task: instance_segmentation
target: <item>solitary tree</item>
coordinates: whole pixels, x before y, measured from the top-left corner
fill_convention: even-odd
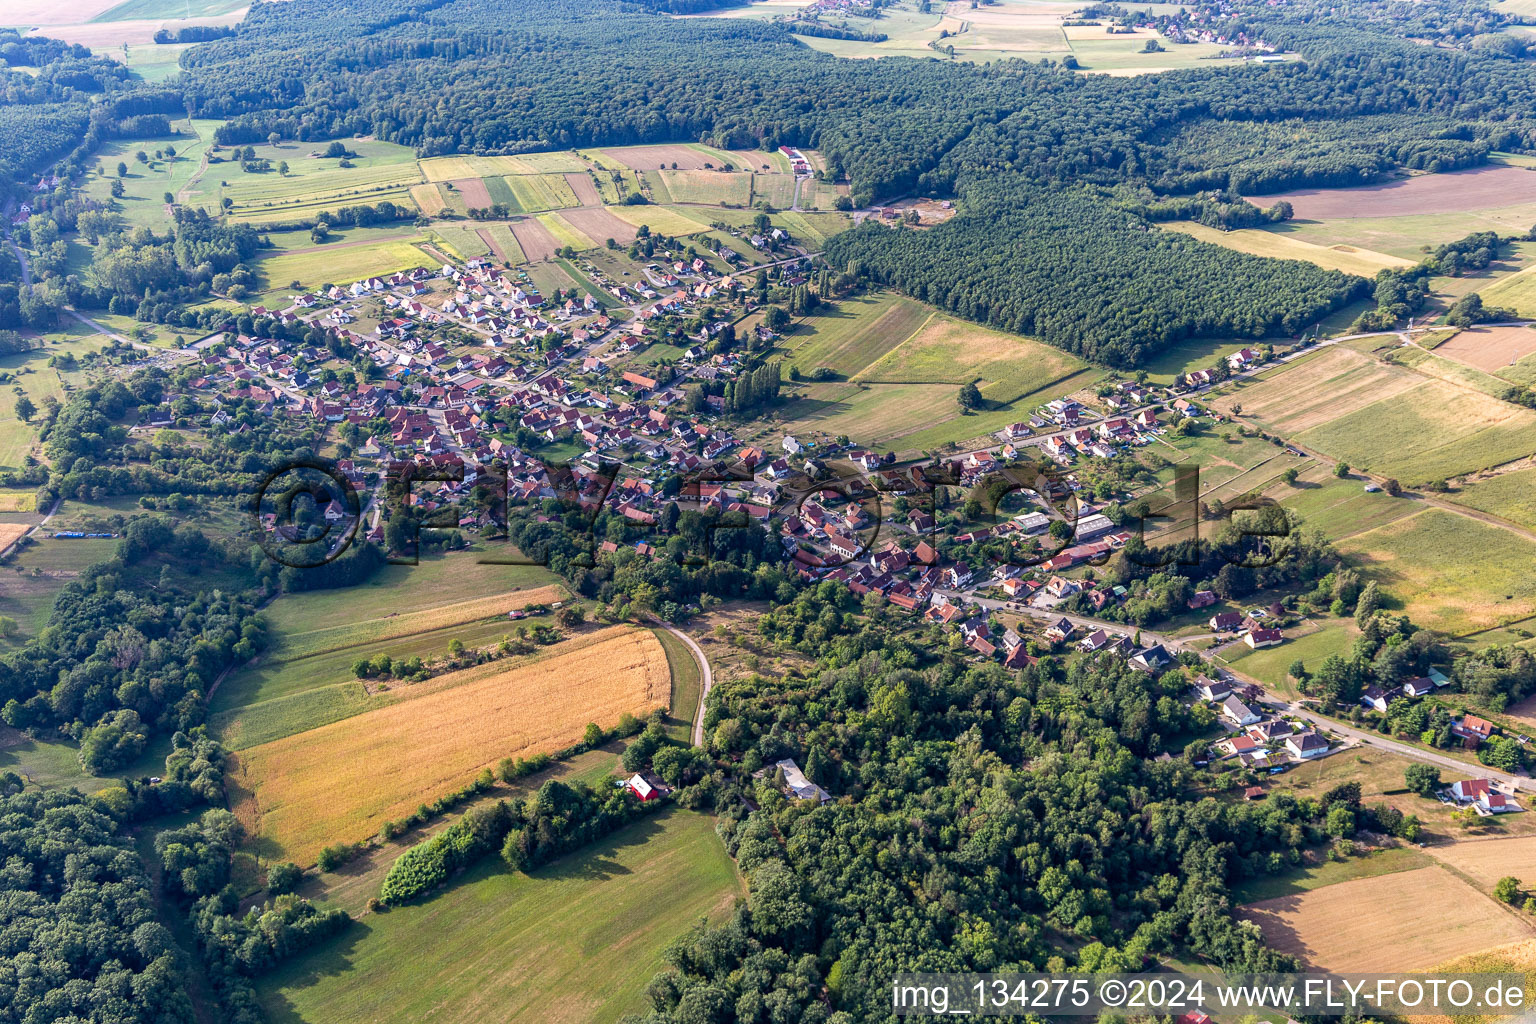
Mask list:
[[[1298,477],[1298,469],[1291,467],[1285,470],[1281,475],[1281,479],[1288,485],[1294,485]]]
[[[1416,763],[1408,766],[1405,772],[1405,783],[1410,790],[1422,796],[1432,796],[1434,792],[1440,785],[1441,781],[1439,769],[1429,764]]]
[[[25,422],[29,422],[37,410],[35,405],[27,395],[24,394],[17,399],[15,406],[15,412],[18,418]]]
[[[1506,876],[1499,879],[1494,888],[1494,896],[1502,902],[1514,904],[1518,901],[1521,893],[1519,880],[1513,876]]]
[[[982,396],[974,382],[969,382],[960,389],[958,400],[962,408],[971,409],[979,407],[982,402]]]
[[[128,170],[128,165],[124,162],[120,161],[117,166],[117,174],[119,178],[123,178],[127,176]]]

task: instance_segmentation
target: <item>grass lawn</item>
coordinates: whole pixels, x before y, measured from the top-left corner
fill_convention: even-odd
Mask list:
[[[1340,542],[1338,548],[1386,591],[1392,602],[1420,626],[1460,634],[1536,616],[1536,582],[1529,570],[1536,557],[1536,545],[1515,533],[1437,508],[1428,509]]]
[[[1253,650],[1241,643],[1230,646],[1215,655],[1217,659],[1230,665],[1235,671],[1253,677],[1269,688],[1288,696],[1296,696],[1295,688],[1288,679],[1288,667],[1300,658],[1310,670],[1314,670],[1331,654],[1346,654],[1358,633],[1351,619],[1325,620],[1310,625],[1311,631],[1301,635],[1291,632],[1284,643],[1276,647]]]
[[[690,743],[692,726],[701,696],[701,676],[697,662],[685,644],[666,630],[657,628],[653,631],[665,650],[671,673],[672,692],[669,707],[670,711],[668,729],[673,738]]]
[[[1328,538],[1334,540],[1380,526],[1410,514],[1418,508],[1414,503],[1391,497],[1384,492],[1366,493],[1359,478],[1335,479],[1330,468],[1318,465],[1310,468],[1299,476],[1296,485],[1275,484],[1266,491],[1267,495],[1302,515],[1304,526],[1317,528]]]
[[[611,1020],[647,1009],[643,988],[661,967],[661,949],[705,917],[721,919],[745,889],[706,815],[671,809],[634,824],[595,844],[529,874],[510,872],[494,857],[468,872],[448,890],[423,903],[367,916],[325,946],[287,962],[261,979],[258,992],[268,1020],[275,1024],[408,1024],[430,1019],[565,1022]]]

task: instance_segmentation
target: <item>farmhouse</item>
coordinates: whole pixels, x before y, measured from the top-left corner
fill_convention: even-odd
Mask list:
[[[1257,649],[1277,645],[1283,641],[1283,634],[1279,629],[1267,628],[1260,628],[1249,631],[1243,638],[1244,642],[1252,649]]]

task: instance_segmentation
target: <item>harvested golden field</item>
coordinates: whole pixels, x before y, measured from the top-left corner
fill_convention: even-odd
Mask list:
[[[1277,431],[1294,434],[1401,393],[1424,381],[1416,375],[1386,365],[1340,344],[1303,359],[1255,384],[1243,387],[1215,404],[1229,412],[1234,402],[1242,406],[1242,415]]]
[[[1471,878],[1490,893],[1499,879],[1506,876],[1515,876],[1528,888],[1536,885],[1536,837],[1460,841],[1446,846],[1428,847],[1427,852],[1453,869]],[[1520,799],[1521,806],[1529,806],[1529,798]]]
[[[412,186],[409,191],[410,197],[424,216],[438,216],[450,208],[437,182]]]
[[[22,523],[0,523],[0,554],[5,552],[31,529],[30,525]]]
[[[478,771],[506,757],[558,750],[579,740],[589,722],[612,728],[624,712],[642,714],[669,701],[670,675],[664,648],[650,631],[624,626],[600,630],[557,645],[542,658],[508,668],[495,662],[414,685],[420,694],[388,706],[242,751],[232,784],[236,813],[257,838],[258,853],[265,859],[286,859],[310,866],[325,845],[362,840],[376,834],[385,821],[406,816],[420,804],[467,784]]]
[[[1494,375],[1522,358],[1536,353],[1536,331],[1521,327],[1474,327],[1460,330],[1455,336],[1436,347],[1436,354],[1444,355]]]
[[[428,182],[442,182],[501,175],[535,173],[534,169],[516,157],[506,156],[466,156],[432,157],[418,161],[422,173]]]
[[[1525,994],[1525,1006],[1530,1007],[1536,992],[1536,939],[1493,947],[1437,965],[1434,972],[1442,974],[1467,973],[1522,973],[1526,975]],[[1455,1017],[1440,1015],[1424,1015],[1406,1018],[1416,1024],[1485,1024],[1489,1022],[1510,1020],[1509,1015],[1459,1015]]]
[[[1249,254],[1270,258],[1306,261],[1327,270],[1337,270],[1365,277],[1374,277],[1381,269],[1411,266],[1413,261],[1372,250],[1345,244],[1321,245],[1299,239],[1288,235],[1261,229],[1241,229],[1224,231],[1194,222],[1173,222],[1160,225],[1165,230],[1176,231],[1206,242]]]
[[[1435,866],[1354,880],[1253,904],[1240,913],[1261,926],[1267,943],[1282,952],[1293,954],[1310,966],[1338,972],[1416,971],[1495,945],[1532,938],[1535,930],[1442,867]]]

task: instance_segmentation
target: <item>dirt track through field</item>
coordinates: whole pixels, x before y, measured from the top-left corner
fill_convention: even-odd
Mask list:
[[[463,199],[468,209],[487,209],[493,204],[484,181],[479,178],[458,179],[451,183]]]
[[[524,254],[529,261],[546,260],[554,256],[561,245],[549,230],[533,217],[510,221],[510,227]]]
[[[601,197],[590,176],[585,173],[567,173],[563,176],[571,188],[581,206],[601,206],[602,202]]]
[[[1349,188],[1302,190],[1260,197],[1260,202],[1266,206],[1283,199],[1291,204],[1296,219],[1310,220],[1387,217],[1405,215],[1462,212],[1506,207],[1536,201],[1536,171],[1510,166],[1496,165],[1447,173],[1419,175],[1382,184]]]

